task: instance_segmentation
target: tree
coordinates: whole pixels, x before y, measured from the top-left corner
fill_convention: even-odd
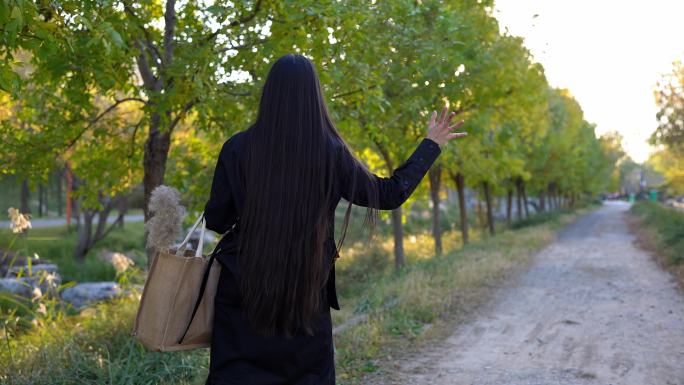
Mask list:
[[[684,145],[684,64],[680,61],[675,61],[671,72],[665,75],[657,84],[655,92],[656,103],[659,110],[656,116],[659,123],[658,127],[652,135],[650,140],[654,144],[660,144],[669,146],[673,148]]]
[[[606,156],[608,163],[615,166],[606,169],[606,175],[603,176],[609,181],[606,187],[607,191],[615,192],[620,190],[620,179],[619,166],[627,157],[622,145],[622,135],[616,131],[603,134],[599,139],[602,149],[602,151]]]
[[[655,92],[655,101],[659,110],[656,116],[659,124],[651,136],[650,143],[660,147],[658,151],[647,162],[663,175],[668,186],[672,188],[675,192],[680,193],[684,191],[684,185],[682,179],[681,166],[684,162],[684,64],[680,61],[674,61],[671,73],[665,74],[657,86]]]
[[[209,6],[197,1],[179,2],[169,0],[162,3],[117,1],[105,7],[94,1],[68,1],[57,4],[19,1],[0,17],[6,27],[0,32],[5,41],[0,72],[0,87],[30,106],[20,120],[28,127],[20,130],[5,121],[0,135],[9,145],[1,154],[4,163],[12,165],[3,173],[19,173],[21,167],[32,167],[30,174],[35,175],[55,167],[55,158],[65,160],[79,143],[89,144],[93,138],[123,142],[118,148],[141,153],[145,208],[152,189],[163,183],[172,139],[181,122],[190,120],[203,131],[220,130],[224,135],[245,128],[256,111],[245,107],[256,105],[260,84],[268,66],[276,57],[296,49],[309,28],[321,31],[340,20],[335,10],[341,8],[336,2],[301,2],[297,8],[259,0],[234,2],[218,1]],[[120,170],[136,170],[135,157],[129,157],[120,165],[121,151],[114,154],[91,151],[92,162],[74,166],[74,170],[90,187],[82,190],[88,204],[98,207],[101,194],[110,196],[130,186],[135,173],[125,178],[103,178],[101,165],[115,165]],[[23,78],[18,75],[15,54],[21,48],[31,53],[25,65],[30,67],[29,76]],[[130,108],[138,112],[138,119],[121,127],[122,110]]]
[[[651,167],[662,175],[665,180],[665,185],[671,193],[678,194],[684,194],[684,158],[681,154],[674,152],[668,147],[665,147],[660,150],[652,154],[647,161],[646,165]]]

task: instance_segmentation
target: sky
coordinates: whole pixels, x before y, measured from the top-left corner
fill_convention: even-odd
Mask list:
[[[544,66],[547,78],[552,86],[569,89],[582,107],[587,120],[597,125],[596,130],[598,135],[610,131],[619,131],[623,137],[623,147],[636,162],[645,161],[652,150],[646,141],[657,126],[656,113],[653,91],[655,85],[662,75],[670,70],[675,59],[684,59],[684,0],[496,0],[493,16],[499,20],[502,30],[507,27],[510,34],[523,37],[535,60]]]

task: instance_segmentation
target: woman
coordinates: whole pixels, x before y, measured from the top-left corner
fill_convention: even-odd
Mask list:
[[[272,67],[264,84],[256,122],[246,130],[237,133],[225,142],[219,156],[205,213],[207,228],[223,235],[217,259],[222,265],[215,302],[215,314],[208,384],[335,384],[330,308],[339,309],[334,285],[334,260],[340,245],[336,246],[333,238],[335,209],[341,197],[350,202],[343,223],[342,241],[348,223],[351,203],[368,207],[366,222],[374,224],[378,209],[390,210],[398,207],[408,198],[440,153],[440,145],[466,133],[451,133],[464,122],[449,126],[454,115],[445,108],[439,117],[434,111],[430,119],[428,133],[405,163],[395,170],[390,178],[378,177],[368,171],[353,155],[331,121],[313,64],[303,56],[289,54],[277,60]]]

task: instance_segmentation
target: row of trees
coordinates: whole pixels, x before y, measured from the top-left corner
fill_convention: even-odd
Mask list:
[[[492,14],[493,0],[399,0],[390,2],[303,0],[294,5],[281,1],[216,1],[209,5],[202,1],[64,1],[59,3],[16,0],[0,9],[1,62],[0,76],[2,128],[1,173],[23,175],[35,180],[67,162],[84,185],[77,192],[86,207],[101,207],[104,198],[123,193],[142,180],[146,206],[152,189],[164,182],[181,188],[193,208],[200,208],[206,200],[211,173],[220,144],[231,134],[247,127],[255,115],[261,85],[270,64],[281,55],[295,51],[306,55],[316,62],[336,124],[346,138],[375,172],[388,174],[408,156],[425,132],[428,112],[446,104],[463,115],[469,136],[459,144],[445,147],[437,163],[429,172],[429,191],[418,192],[412,199],[432,199],[436,253],[441,253],[440,192],[452,181],[459,194],[460,224],[464,242],[468,241],[467,212],[464,194],[466,186],[481,192],[486,205],[489,231],[494,234],[493,199],[506,195],[510,208],[516,196],[519,216],[526,212],[528,196],[538,196],[540,212],[561,198],[568,202],[602,190],[612,174],[614,146],[596,137],[593,125],[585,121],[581,108],[568,91],[549,87],[542,66],[534,61],[521,39],[502,32]],[[404,265],[402,207],[391,212],[397,266]]]
[[[663,175],[668,188],[675,194],[684,194],[684,63],[677,61],[673,63],[672,71],[664,75],[655,90],[655,101],[659,110],[657,114],[658,126],[650,138],[650,143],[658,146],[658,150],[651,157],[648,163]]]

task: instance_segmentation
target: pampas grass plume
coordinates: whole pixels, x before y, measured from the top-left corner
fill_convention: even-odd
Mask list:
[[[174,244],[182,229],[183,220],[186,214],[186,209],[180,205],[180,194],[177,189],[164,185],[160,185],[152,191],[149,204],[149,210],[152,215],[145,225],[148,234],[147,245],[148,248],[154,247],[160,249],[165,249],[169,248]]]

